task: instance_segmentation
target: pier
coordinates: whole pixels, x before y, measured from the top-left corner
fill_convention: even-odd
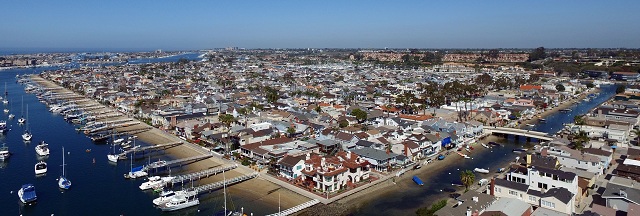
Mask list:
[[[177,176],[169,183],[172,187],[173,186],[177,184],[182,184],[187,183],[192,181],[210,177],[210,176],[218,174],[222,172],[231,170],[237,168],[237,164],[235,164],[231,166],[212,168],[193,173],[182,175]]]
[[[219,189],[225,186],[226,185],[227,186],[242,182],[256,177],[260,174],[256,172],[253,173],[241,176],[226,180],[227,181],[221,181],[204,185],[195,187],[192,190],[196,192],[198,194],[207,192]]]
[[[172,142],[174,143],[169,143],[151,146],[142,147],[138,148],[133,148],[125,151],[119,154],[118,154],[120,159],[127,159],[126,156],[131,153],[135,155],[138,152],[142,152],[144,155],[145,151],[149,151],[161,149],[162,150],[170,148],[184,144],[181,142]]]
[[[142,170],[148,172],[155,169],[166,167],[171,167],[174,165],[181,165],[184,163],[188,163],[200,160],[206,159],[212,157],[211,153],[208,155],[202,155],[185,158],[178,159],[165,162],[166,163],[155,164],[157,163],[151,163],[150,165],[144,166]]]
[[[277,213],[266,215],[269,216],[285,216],[290,215],[305,209],[317,204],[321,202],[316,199],[314,199],[309,201],[293,207],[282,211]]]

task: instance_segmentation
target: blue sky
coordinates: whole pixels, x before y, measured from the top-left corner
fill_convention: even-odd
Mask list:
[[[550,47],[617,47],[640,48],[640,12],[640,1],[496,1],[310,1],[287,1],[283,0],[261,1],[99,1],[95,0],[79,1],[34,1],[3,1],[0,10],[0,48],[101,49],[200,49],[235,46],[249,48],[322,48],[327,47],[352,48],[529,48],[541,46]]]

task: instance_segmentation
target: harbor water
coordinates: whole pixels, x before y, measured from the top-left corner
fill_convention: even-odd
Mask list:
[[[516,140],[511,136],[507,139],[501,139],[497,142],[504,144],[503,147],[496,147],[489,149],[485,149],[479,145],[475,147],[477,151],[469,155],[474,159],[462,159],[457,161],[434,173],[420,173],[429,169],[429,165],[425,165],[419,170],[412,173],[424,181],[424,186],[417,186],[410,178],[406,178],[401,182],[397,182],[399,189],[380,194],[350,214],[355,215],[415,215],[415,211],[419,208],[429,206],[437,201],[448,197],[450,193],[446,190],[459,189],[451,183],[460,183],[459,172],[465,170],[473,170],[476,168],[482,168],[491,170],[489,174],[480,174],[476,173],[476,181],[484,178],[488,179],[495,175],[498,169],[515,160],[516,154],[511,151],[515,148],[532,147],[534,143],[526,143],[526,139]],[[558,112],[546,117],[546,123],[540,123],[531,128],[531,130],[539,131],[554,134],[563,128],[565,123],[573,123],[574,116],[584,114],[615,95],[616,86],[612,85],[606,85],[601,87],[600,94],[589,101],[579,101],[579,103],[570,107],[571,111],[567,112]],[[447,157],[460,157],[457,155],[451,154]],[[433,163],[438,163],[441,161],[436,161]]]
[[[116,164],[108,162],[106,155],[112,152],[109,144],[95,144],[83,134],[75,131],[76,126],[65,121],[62,116],[49,112],[47,107],[38,101],[35,95],[25,93],[24,86],[16,82],[15,74],[32,74],[56,68],[30,68],[26,69],[0,70],[0,89],[6,81],[10,104],[5,106],[16,116],[13,120],[8,120],[9,131],[0,136],[0,143],[5,143],[12,153],[9,159],[0,163],[0,210],[3,209],[1,215],[149,215],[211,215],[223,209],[224,198],[221,190],[200,196],[201,205],[196,207],[166,214],[153,206],[151,201],[158,196],[150,191],[142,191],[137,187],[146,179],[130,180],[124,179],[123,174],[130,170],[130,160],[121,161]],[[227,197],[228,206],[244,207],[244,211],[262,215],[277,212],[278,206],[263,206],[257,199],[232,192]],[[28,183],[35,184],[38,199],[36,203],[25,205],[20,202],[17,193],[21,186]],[[62,154],[65,154],[66,176],[73,183],[70,190],[58,189],[57,180],[62,172]],[[133,167],[143,165],[150,161],[173,159],[161,151],[133,161]],[[20,138],[27,125],[19,125],[16,120],[22,116],[27,116],[28,105],[28,128],[34,136],[30,143],[26,143]],[[138,61],[142,63],[153,62],[175,62],[182,57],[196,61],[199,54],[187,54],[173,57]],[[41,140],[49,143],[50,155],[44,158],[38,157],[34,148]],[[48,163],[48,172],[43,176],[35,176],[34,166],[40,159]],[[186,172],[178,168],[172,168],[173,175]],[[0,113],[0,119],[7,120],[8,114]],[[24,112],[21,112],[21,98],[24,98]],[[145,147],[145,143],[137,142]],[[62,152],[63,145],[66,153]],[[199,186],[196,181],[194,186]]]

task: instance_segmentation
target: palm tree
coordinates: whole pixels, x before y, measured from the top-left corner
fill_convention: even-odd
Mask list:
[[[233,115],[227,114],[222,114],[218,116],[219,123],[220,121],[227,129],[227,133],[229,132],[231,123],[235,122],[235,119]],[[225,151],[228,155],[228,142],[225,142]]]
[[[470,170],[460,171],[460,179],[463,184],[465,187],[465,192],[468,191],[469,187],[473,184],[475,180],[475,176],[473,172]]]
[[[573,142],[575,143],[575,149],[580,150],[582,150],[584,147],[585,143],[587,143],[591,140],[590,139],[587,133],[587,132],[581,130],[576,134],[575,134],[573,138]]]
[[[630,131],[636,136],[636,142],[637,140],[636,144],[637,146],[640,145],[640,130],[634,130]]]
[[[574,123],[577,125],[581,125],[585,124],[585,120],[584,120],[583,116],[579,115],[575,115],[577,116],[574,116]]]

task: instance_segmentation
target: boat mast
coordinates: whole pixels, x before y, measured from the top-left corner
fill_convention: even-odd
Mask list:
[[[63,168],[62,173],[62,177],[65,177],[65,151],[63,146],[62,148],[62,153],[63,157],[62,170]]]
[[[224,168],[223,171],[223,186],[224,202],[224,213],[225,215],[229,214],[227,212],[227,208],[226,191],[226,178]]]

